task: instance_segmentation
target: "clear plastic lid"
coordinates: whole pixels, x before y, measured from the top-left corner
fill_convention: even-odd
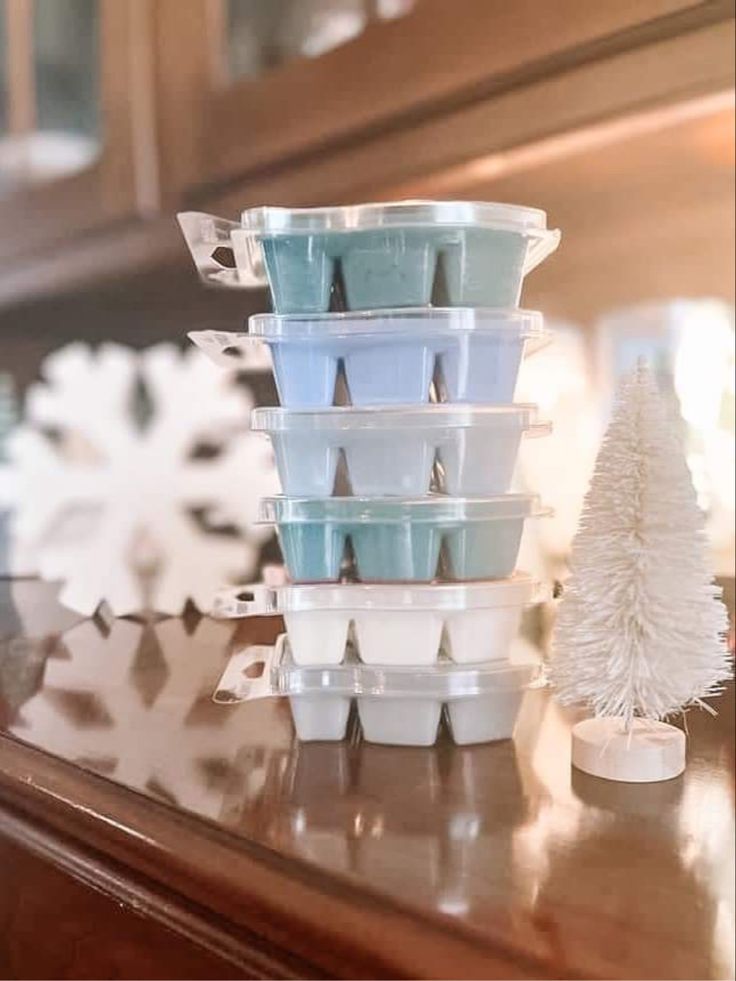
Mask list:
[[[539,582],[524,573],[517,573],[508,579],[436,584],[417,583],[395,584],[332,583],[271,585],[258,583],[220,590],[215,598],[212,613],[215,617],[230,618],[276,615],[286,613],[329,610],[334,611],[397,611],[401,610],[443,612],[525,606],[542,600],[545,593]]]
[[[432,307],[428,308],[401,308],[355,312],[349,311],[318,314],[295,314],[291,315],[259,314],[250,317],[248,335],[236,334],[236,338],[247,336],[261,338],[270,342],[310,339],[373,337],[384,335],[395,337],[405,333],[413,339],[457,333],[486,333],[517,338],[542,339],[545,334],[542,314],[535,311],[500,308],[467,308]]]
[[[537,495],[525,494],[508,494],[483,498],[461,498],[430,495],[416,499],[335,497],[325,499],[285,497],[281,496],[262,499],[258,517],[261,523],[297,523],[330,521],[353,524],[382,524],[427,522],[449,524],[472,521],[504,520],[543,516],[551,513],[550,509],[543,508]]]
[[[404,406],[363,407],[345,406],[305,410],[276,407],[262,407],[254,409],[251,416],[251,428],[258,431],[275,432],[331,432],[364,430],[394,432],[398,430],[448,430],[461,428],[510,429],[537,436],[551,432],[551,423],[539,420],[537,406],[530,404],[495,406],[442,403]]]
[[[546,212],[539,209],[502,203],[457,201],[409,200],[405,201],[309,208],[259,207],[241,212],[241,227],[257,235],[303,234],[331,232],[346,232],[390,228],[441,226],[468,226],[493,229],[497,228],[526,233],[547,232]]]
[[[523,274],[530,272],[557,248],[560,240],[560,230],[547,228],[545,212],[534,208],[484,202],[458,202],[409,201],[307,209],[292,209],[277,207],[260,207],[243,211],[240,224],[202,212],[182,212],[177,216],[200,277],[206,282],[227,287],[258,288],[268,285],[261,243],[262,238],[281,235],[318,234],[394,228],[475,228],[514,232],[526,237],[528,245]]]
[[[231,658],[217,686],[212,700],[224,704],[274,696],[325,695],[369,696],[451,700],[505,691],[519,691],[541,678],[540,661],[531,657],[510,662],[494,661],[468,665],[442,660],[431,666],[374,666],[358,661],[353,651],[343,664],[328,666],[299,666],[294,663],[286,635],[281,635],[273,647],[255,646],[236,652]]]

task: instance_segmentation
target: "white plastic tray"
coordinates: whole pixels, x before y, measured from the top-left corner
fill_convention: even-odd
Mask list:
[[[436,663],[441,653],[458,663],[474,663],[506,660],[525,606],[542,599],[542,587],[529,576],[518,574],[507,580],[445,584],[288,584],[269,586],[261,583],[223,590],[216,596],[212,612],[215,617],[231,618],[276,615],[284,616],[293,660],[298,665],[333,665],[345,662],[349,640],[359,659],[366,664],[399,665],[427,665]]]
[[[215,702],[225,704],[275,696],[288,696],[298,738],[303,741],[344,739],[352,704],[355,700],[364,739],[370,742],[398,745],[430,746],[436,741],[441,714],[445,708],[453,740],[459,744],[486,742],[512,737],[524,690],[540,678],[539,664],[533,661],[505,664],[494,662],[469,666],[445,663],[424,667],[374,667],[352,660],[333,667],[302,667],[294,664],[285,634],[280,637],[274,647],[256,646],[235,653],[225,669],[213,697]]]

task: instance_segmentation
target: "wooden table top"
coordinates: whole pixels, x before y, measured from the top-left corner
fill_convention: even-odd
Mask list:
[[[716,701],[719,714],[689,713],[689,763],[684,776],[650,786],[619,785],[589,778],[570,769],[569,727],[573,716],[558,709],[544,690],[526,693],[515,741],[461,748],[443,740],[431,749],[385,747],[357,742],[298,744],[293,737],[288,705],[276,699],[236,706],[215,706],[209,696],[234,645],[270,642],[279,628],[272,620],[236,625],[195,617],[154,622],[83,620],[58,606],[55,587],[35,581],[2,580],[0,589],[0,798],[20,822],[31,818],[211,910],[229,924],[311,961],[317,948],[324,977],[506,977],[727,978],[733,975],[734,861],[734,690]]]

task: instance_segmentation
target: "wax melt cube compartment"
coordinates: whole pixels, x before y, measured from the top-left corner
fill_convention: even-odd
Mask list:
[[[513,734],[523,695],[523,689],[489,692],[483,695],[456,699],[447,703],[446,709],[453,738],[458,745],[488,742],[510,738]]]
[[[352,649],[363,663],[391,665],[433,665],[442,656],[459,663],[507,660],[512,641],[516,637],[524,607],[542,598],[541,587],[529,575],[517,574],[508,579],[465,583],[425,584],[285,584],[274,586],[259,584],[223,590],[216,598],[213,614],[218,617],[280,615],[284,618],[293,659],[297,665],[342,664],[348,653],[348,640],[352,636]]]
[[[418,499],[366,498],[267,498],[261,504],[260,521],[275,524],[289,575],[293,582],[337,581],[346,540],[351,541],[358,578],[364,581],[388,582],[429,582],[437,577],[440,552],[443,546],[447,562],[444,578],[455,581],[506,578],[513,573],[525,520],[546,514],[535,495],[507,494],[482,498],[462,498],[433,495]]]
[[[456,495],[489,495],[505,493],[509,489],[522,436],[549,433],[550,424],[539,422],[535,405],[491,406],[434,405],[430,406],[379,408],[336,407],[314,410],[293,410],[277,408],[257,408],[252,415],[252,429],[268,432],[273,444],[282,487],[291,496],[328,497],[333,493],[338,454],[344,454],[352,492],[359,496],[419,496],[433,489]],[[436,459],[442,464],[437,485],[432,487],[432,475]]]
[[[547,230],[544,211],[502,204],[459,202],[401,202],[395,203],[311,209],[255,208],[241,214],[242,234],[260,243],[275,310],[279,313],[325,312],[334,298],[333,287],[339,266],[344,291],[342,299],[348,310],[371,310],[392,307],[428,306],[437,292],[448,306],[517,306],[524,276],[558,246],[559,232]],[[240,251],[249,267],[254,263],[252,248]]]
[[[342,665],[304,667],[294,663],[287,639],[283,634],[273,649],[258,648],[255,656],[250,648],[233,655],[219,683],[214,699],[226,703],[270,696],[288,696],[298,738],[304,741],[343,739],[347,731],[351,702],[355,700],[363,736],[367,741],[393,745],[431,745],[436,741],[442,710],[446,710],[453,739],[459,743],[484,742],[511,737],[523,692],[538,675],[538,663],[529,660],[511,663],[495,662],[461,665],[445,661],[422,667],[374,666],[362,664],[351,656]],[[261,661],[263,674],[254,682],[245,671]]]
[[[522,356],[537,349],[546,339],[541,314],[517,309],[427,308],[302,315],[259,314],[250,318],[248,332],[194,331],[188,335],[214,362],[228,369],[252,363],[259,340],[269,347],[281,405],[287,408],[315,408],[333,405],[337,378],[342,365],[350,403],[357,406],[407,405],[428,402],[434,380],[439,401],[489,404],[512,403]]]
[[[338,695],[318,694],[292,696],[289,700],[293,719],[298,738],[303,741],[335,741],[342,740],[346,734],[351,705],[351,698]]]

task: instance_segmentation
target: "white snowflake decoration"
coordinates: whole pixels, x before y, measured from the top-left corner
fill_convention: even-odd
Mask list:
[[[83,344],[73,344],[51,355],[42,366],[45,380],[28,391],[25,422],[9,441],[17,507],[11,527],[16,546],[34,551],[41,577],[64,580],[60,602],[88,616],[105,600],[117,617],[148,609],[178,615],[189,599],[206,611],[218,586],[253,575],[261,545],[271,530],[253,525],[259,497],[278,491],[278,481],[269,444],[247,429],[252,401],[240,386],[193,348],[182,353],[172,345],[161,345],[139,352],[108,343],[95,352]],[[143,427],[136,424],[132,403],[137,379],[143,383],[153,405],[150,417]],[[194,511],[212,522],[232,524],[245,531],[244,537],[227,537],[202,526]],[[205,440],[221,449],[212,459],[193,459],[191,451]]]
[[[228,657],[234,626],[203,617],[193,630],[188,630],[182,618],[170,618],[154,624],[115,619],[105,634],[94,620],[87,620],[67,630],[53,654],[46,660],[43,687],[24,704],[11,729],[20,737],[47,748],[63,758],[106,775],[127,786],[176,802],[178,806],[216,817],[221,806],[221,795],[208,787],[208,768],[225,771],[252,724],[242,706],[215,706],[210,697]]]

